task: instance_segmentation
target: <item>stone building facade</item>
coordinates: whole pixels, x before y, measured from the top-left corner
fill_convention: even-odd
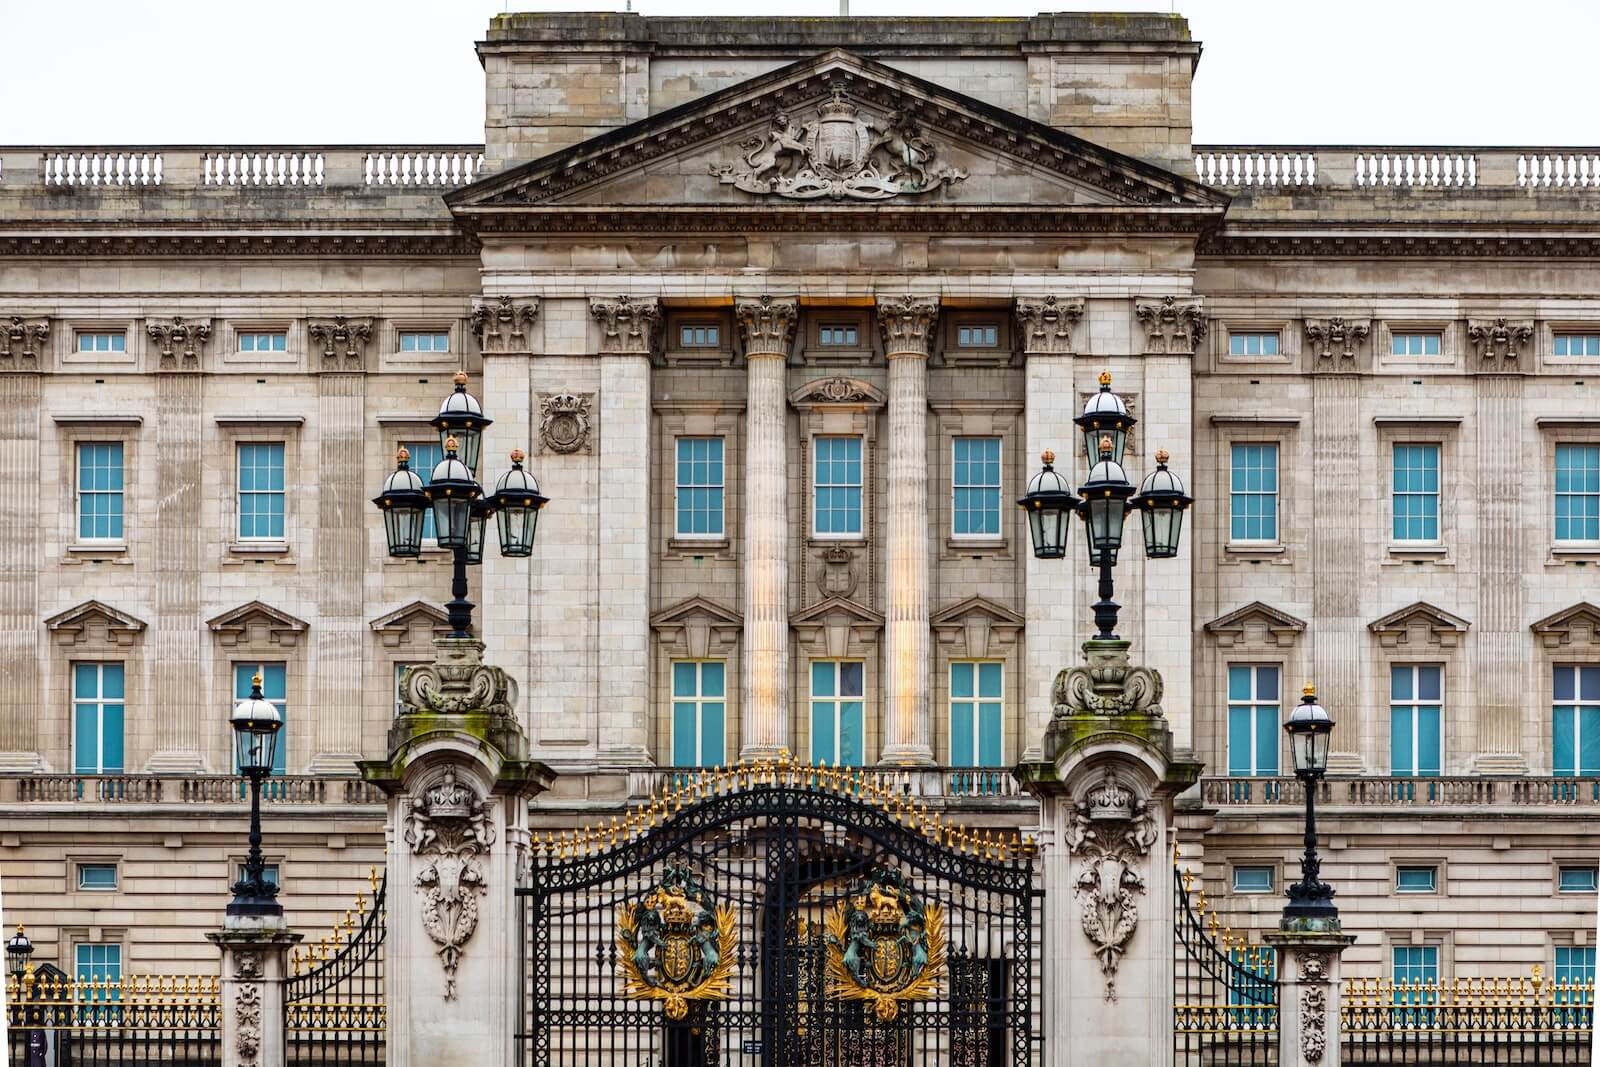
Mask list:
[[[1197,500],[1180,558],[1147,566],[1134,548],[1118,570],[1123,634],[1163,677],[1176,741],[1208,765],[1170,844],[1240,930],[1274,926],[1301,832],[1278,723],[1307,677],[1338,720],[1325,868],[1355,933],[1349,973],[1387,975],[1403,955],[1460,977],[1591,967],[1600,727],[1600,316],[1592,213],[1600,150],[1194,147],[1188,103],[1200,47],[1176,15],[1043,15],[1030,19],[673,19],[611,14],[497,16],[478,49],[487,77],[486,145],[354,149],[0,148],[0,483],[9,502],[0,544],[0,876],[42,959],[172,972],[206,959],[244,829],[225,718],[241,680],[261,666],[287,718],[284,771],[268,801],[268,846],[295,922],[314,931],[337,920],[384,851],[380,798],[351,777],[355,759],[381,755],[398,669],[429,658],[449,588],[447,556],[389,560],[371,497],[402,446],[438,450],[427,422],[463,367],[491,417],[482,479],[519,446],[550,498],[531,561],[485,559],[475,591],[492,660],[514,675],[535,755],[562,774],[534,822],[563,828],[648,795],[672,765],[775,755],[860,764],[972,822],[1028,827],[1036,812],[1003,769],[1038,753],[1054,679],[1091,631],[1092,580],[1077,542],[1065,562],[1036,561],[1011,503],[1047,448],[1083,480],[1076,415],[1105,370],[1138,418],[1127,465],[1137,479],[1166,447]]]

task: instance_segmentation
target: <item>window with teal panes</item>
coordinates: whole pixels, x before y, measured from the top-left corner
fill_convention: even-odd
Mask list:
[[[285,773],[289,730],[287,720],[286,689],[286,665],[282,663],[235,663],[235,700],[242,700],[250,696],[252,689],[252,678],[259,671],[262,677],[262,696],[277,709],[283,724],[280,728],[275,748],[272,773],[280,776]]]
[[[78,351],[85,353],[124,352],[126,348],[126,334],[122,332],[81,332],[77,334]]]
[[[1391,721],[1390,738],[1391,761],[1390,774],[1397,776],[1439,776],[1442,772],[1442,667],[1435,665],[1392,665],[1391,670]]]
[[[1600,356],[1600,334],[1589,334],[1572,333],[1554,335],[1553,355],[1560,357],[1583,357]]]
[[[1553,668],[1552,725],[1553,729],[1552,774],[1560,776],[1600,776],[1600,666],[1558,665]]]
[[[1414,893],[1429,894],[1438,892],[1438,867],[1430,866],[1400,866],[1396,868],[1395,891],[1401,893]]]
[[[1600,869],[1592,865],[1585,866],[1560,866],[1558,877],[1558,893],[1595,893],[1600,890]]]
[[[957,537],[998,537],[1001,532],[1001,440],[997,437],[958,437],[953,442],[952,498],[952,534]]]
[[[1230,540],[1234,542],[1277,542],[1278,535],[1278,445],[1262,443],[1231,445],[1230,464]]]
[[[1232,1005],[1275,1005],[1277,990],[1275,978],[1276,964],[1276,951],[1259,945],[1242,948],[1228,948],[1228,959],[1234,969],[1227,975],[1228,1003]],[[1241,1022],[1252,1022],[1257,1029],[1276,1020],[1259,1017],[1251,1021],[1248,1013],[1239,1013]]]
[[[281,442],[241,443],[237,449],[238,469],[238,534],[242,540],[283,540],[285,533],[285,445]]]
[[[814,531],[816,535],[837,537],[860,536],[863,530],[862,511],[862,438],[855,436],[842,437],[817,437],[814,442],[815,454],[813,473],[814,501]]]
[[[725,531],[724,514],[725,473],[724,468],[724,439],[720,437],[678,437],[676,442],[676,534],[681,537],[722,537]]]
[[[286,334],[282,332],[245,332],[237,335],[239,353],[286,352]]]
[[[1395,1004],[1434,1004],[1436,1000],[1439,978],[1438,945],[1397,945],[1392,947],[1392,979],[1395,987],[1393,995]]]
[[[1393,333],[1391,339],[1391,354],[1397,356],[1438,356],[1441,351],[1441,335],[1435,331],[1425,333]]]
[[[72,664],[73,704],[73,765],[75,774],[116,774],[124,772],[125,672],[122,663],[80,663]]]
[[[1280,699],[1279,668],[1268,665],[1230,665],[1228,669],[1228,773],[1232,776],[1274,776],[1279,773]]]
[[[77,490],[78,540],[83,541],[120,542],[124,540],[124,446],[121,442],[86,443],[77,444]]]
[[[950,663],[950,761],[952,766],[970,767],[1003,766],[1003,663],[999,661],[959,661]]]
[[[692,767],[726,766],[725,717],[725,663],[720,661],[680,660],[672,662],[673,731],[672,759],[675,766]]]
[[[77,865],[77,889],[81,891],[115,891],[118,887],[118,869],[115,863],[82,863]]]
[[[1552,974],[1554,1001],[1559,1004],[1572,1004],[1587,1007],[1589,1000],[1588,988],[1595,982],[1596,960],[1596,948],[1592,946],[1556,946],[1555,951],[1555,964]]]
[[[1439,538],[1439,479],[1440,447],[1432,444],[1397,445],[1393,448],[1392,538],[1396,541],[1436,542]]]
[[[1557,542],[1600,543],[1600,445],[1559,445],[1555,453],[1555,524],[1554,537]]]
[[[115,983],[120,982],[122,961],[120,944],[90,944],[86,943],[75,945],[75,977],[80,982],[100,983],[104,982]],[[107,991],[86,989],[80,992],[97,1000]]]
[[[424,331],[404,331],[399,333],[400,352],[405,353],[449,353],[449,336],[447,332]]]
[[[1271,866],[1235,866],[1232,875],[1232,891],[1236,893],[1271,893],[1274,887],[1275,868]]]
[[[435,439],[430,441],[402,442],[410,456],[408,463],[409,468],[418,475],[423,485],[429,484],[434,467],[443,460],[443,450],[439,440]],[[432,507],[426,507],[423,512],[422,538],[425,544],[435,543],[435,521]]]
[[[864,663],[852,660],[820,660],[811,662],[810,680],[811,724],[811,759],[813,763],[831,766],[860,766],[864,764]]]

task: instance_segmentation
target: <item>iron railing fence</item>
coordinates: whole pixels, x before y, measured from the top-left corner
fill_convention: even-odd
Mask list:
[[[1414,983],[1367,978],[1346,980],[1341,1003],[1342,1063],[1348,1065],[1414,1064],[1420,1067],[1475,1065],[1589,1064],[1593,1022],[1594,982],[1548,981],[1537,966],[1528,977],[1486,978]]]
[[[284,1001],[287,1064],[310,1067],[339,1064],[385,1064],[387,1009],[385,995],[386,878],[375,868],[370,873],[372,896],[370,910],[365,894],[357,894],[355,909],[348,911],[329,936],[293,952]]]
[[[1196,885],[1191,871],[1174,870],[1173,1050],[1175,1067],[1211,1067],[1224,1064],[1245,1067],[1275,1067],[1279,1062],[1279,987],[1274,949],[1250,943],[1223,926]]]
[[[21,979],[8,978],[6,988],[9,1035],[8,1064],[13,1067],[127,1067],[156,1063],[165,1067],[221,1067],[219,981],[216,976],[155,975],[80,980],[61,975],[34,975],[31,966]]]

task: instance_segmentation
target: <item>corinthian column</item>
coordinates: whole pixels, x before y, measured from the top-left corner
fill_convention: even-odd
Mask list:
[[[909,296],[878,299],[878,320],[889,368],[888,432],[889,450],[886,495],[887,615],[884,741],[881,762],[888,764],[928,764],[932,762],[929,698],[930,654],[927,475],[927,356],[938,309],[937,298]]]
[[[770,758],[789,745],[788,684],[788,577],[787,508],[786,361],[797,320],[797,301],[763,296],[758,301],[742,302],[735,309],[746,347],[747,377],[744,548],[744,567],[741,759]]]

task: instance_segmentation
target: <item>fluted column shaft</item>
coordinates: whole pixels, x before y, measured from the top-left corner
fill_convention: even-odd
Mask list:
[[[741,759],[767,758],[790,746],[788,616],[789,551],[788,546],[787,415],[786,362],[797,319],[796,301],[767,298],[737,305],[737,313],[746,348],[747,374],[744,545]]]
[[[887,625],[885,655],[885,707],[882,763],[927,764],[932,762],[929,683],[931,671],[927,481],[929,461],[927,446],[927,357],[938,305],[934,299],[908,296],[878,301],[878,315],[889,368],[888,429],[888,464],[886,488]]]

